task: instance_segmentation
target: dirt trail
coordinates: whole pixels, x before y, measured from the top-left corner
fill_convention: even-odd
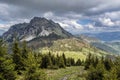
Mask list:
[[[73,73],[66,75],[62,78],[59,80],[68,80],[69,77],[74,74],[77,74],[79,72],[74,72],[76,73]]]
[[[68,80],[71,75],[76,74],[77,75],[78,74],[82,74],[83,70],[79,71],[81,72],[76,72],[69,74],[65,75],[64,77],[59,79],[60,80]]]
[[[69,75],[65,75],[64,77],[59,80],[66,80],[71,76]]]

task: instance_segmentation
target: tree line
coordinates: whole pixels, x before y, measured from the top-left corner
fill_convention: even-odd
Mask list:
[[[118,55],[117,57],[113,56],[111,57],[113,58],[105,57],[101,57],[99,58],[94,56],[90,54],[89,54],[87,58],[86,59],[84,66],[85,68],[83,69],[87,70],[86,80],[120,80],[120,58]]]
[[[56,56],[54,55],[50,52],[47,54],[43,54],[36,52],[29,48],[27,46],[25,41],[24,41],[21,46],[18,41],[14,41],[12,45],[10,50],[8,50],[7,46],[2,39],[1,41],[0,39],[0,80],[14,80],[19,79],[22,75],[22,80],[47,80],[47,77],[43,69],[55,69],[64,68],[72,66],[84,66],[84,68],[87,72],[87,75],[85,75],[86,79],[87,80],[120,80],[120,59],[119,55],[118,57],[109,58],[105,57],[100,57],[94,56],[90,54],[87,57],[85,61],[81,61],[79,58],[76,62],[73,58],[66,58],[65,54],[59,55],[57,54]]]
[[[73,58],[66,58],[65,54],[63,53],[60,57],[60,55],[55,56],[54,54],[53,56],[51,52],[50,52],[47,54],[41,54],[32,50],[33,49],[28,48],[25,41],[24,41],[21,46],[18,41],[15,40],[11,46],[12,48],[10,49],[11,53],[9,51],[6,45],[3,41],[4,40],[0,40],[0,80],[14,80],[19,79],[20,76],[22,76],[22,79],[25,80],[46,80],[46,75],[44,71],[43,72],[43,68],[48,69],[54,69],[65,68],[71,66],[79,66],[83,63],[82,62],[79,58],[76,62]]]

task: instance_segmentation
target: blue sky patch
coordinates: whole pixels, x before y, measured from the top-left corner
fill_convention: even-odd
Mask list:
[[[8,22],[0,20],[0,24],[6,24]]]
[[[85,24],[93,23],[93,21],[88,19],[82,19],[84,20],[79,20],[78,23],[82,25],[87,25]]]

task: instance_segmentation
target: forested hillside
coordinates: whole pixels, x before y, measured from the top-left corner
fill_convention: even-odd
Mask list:
[[[120,58],[118,57],[113,56],[105,57],[100,57],[87,53],[89,54],[85,60],[78,59],[76,62],[74,58],[66,58],[65,54],[64,53],[61,55],[53,55],[50,51],[48,54],[44,54],[31,50],[33,49],[28,48],[25,41],[21,43],[23,44],[22,45],[18,45],[21,44],[17,41],[14,41],[11,49],[12,53],[10,55],[7,49],[7,44],[1,40],[0,41],[0,79],[3,80],[51,80],[59,80],[57,79],[66,80],[75,80],[75,79],[79,80],[83,79],[84,80],[119,80],[120,76],[119,75],[120,67],[119,69],[120,63]],[[68,70],[68,72],[67,73],[63,73],[62,71],[59,70],[67,71]],[[59,74],[57,75],[55,75],[55,74],[59,72]],[[54,74],[50,74],[50,72],[54,73]],[[75,69],[73,70],[69,70],[70,69]],[[81,71],[78,70],[80,69]]]

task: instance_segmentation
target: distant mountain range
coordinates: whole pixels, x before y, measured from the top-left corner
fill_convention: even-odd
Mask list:
[[[118,41],[102,41],[97,38],[92,36],[91,38],[89,33],[89,36],[85,35],[81,35],[77,38],[79,38],[89,43],[93,46],[97,48],[105,51],[109,53],[116,54],[120,54],[120,42]]]
[[[103,41],[109,42],[114,41],[112,42],[116,42],[120,41],[120,31],[115,31],[117,32],[108,32],[94,33],[84,33],[84,35],[86,35],[90,37],[94,37],[99,39]]]

